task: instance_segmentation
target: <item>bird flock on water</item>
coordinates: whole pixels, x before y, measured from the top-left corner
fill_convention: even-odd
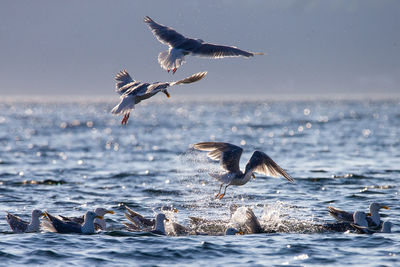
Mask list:
[[[208,173],[211,177],[215,178],[220,184],[219,190],[215,197],[220,200],[226,195],[226,191],[229,186],[241,186],[247,183],[257,173],[275,177],[282,177],[293,184],[294,180],[290,175],[265,153],[261,151],[254,151],[246,165],[244,171],[240,170],[239,164],[243,149],[235,145],[223,142],[201,142],[193,145],[194,150],[207,151],[207,155],[210,159],[219,161],[224,172]],[[263,53],[246,51],[233,46],[220,45],[208,43],[200,39],[188,38],[169,27],[163,25],[146,16],[144,21],[158,41],[168,46],[168,50],[158,54],[158,62],[162,68],[173,74],[185,63],[185,57],[189,55],[211,58],[238,57],[242,56],[247,58],[257,55],[264,55]],[[37,232],[42,230],[61,233],[71,233],[92,234],[97,231],[113,229],[106,226],[105,214],[114,214],[114,211],[103,208],[97,208],[79,217],[69,217],[61,215],[53,215],[48,212],[36,209],[32,211],[31,221],[26,221],[11,213],[7,212],[6,219],[11,229],[15,233]],[[250,207],[242,207],[232,206],[229,221],[219,220],[209,220],[197,217],[189,217],[191,226],[184,226],[175,222],[168,223],[174,235],[198,235],[221,234],[230,235],[263,233],[268,232],[259,220]],[[207,75],[207,71],[202,71],[180,80],[169,82],[155,82],[151,83],[134,80],[126,70],[122,70],[115,76],[116,84],[116,91],[120,96],[120,101],[110,112],[115,115],[123,115],[121,125],[126,125],[129,119],[130,113],[135,105],[161,92],[170,97],[169,88],[176,85],[198,82]],[[329,214],[336,219],[336,222],[313,225],[314,229],[318,229],[322,231],[349,232],[367,234],[391,232],[392,223],[388,221],[383,222],[380,217],[379,209],[390,209],[386,205],[374,202],[370,205],[368,214],[362,211],[347,212],[333,207],[328,207]],[[128,222],[123,222],[125,229],[131,231],[144,231],[160,235],[171,233],[166,231],[165,224],[177,209],[163,207],[156,214],[154,218],[147,218],[126,206],[125,216]]]

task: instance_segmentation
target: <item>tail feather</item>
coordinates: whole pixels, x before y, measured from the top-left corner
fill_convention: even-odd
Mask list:
[[[181,65],[185,63],[184,55],[180,50],[172,49],[160,53],[158,57],[158,61],[162,68],[166,70],[170,70],[175,68],[179,68]]]
[[[130,112],[134,107],[135,105],[134,96],[128,96],[124,97],[121,97],[121,99],[120,103],[115,106],[111,111],[112,114],[117,115],[122,114],[126,114]]]

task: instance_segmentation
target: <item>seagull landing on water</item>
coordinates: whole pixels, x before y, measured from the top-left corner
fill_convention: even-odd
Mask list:
[[[147,16],[143,19],[157,39],[162,43],[169,46],[169,50],[160,53],[158,57],[158,61],[162,68],[168,71],[172,70],[172,73],[175,73],[177,69],[185,62],[185,56],[188,55],[213,58],[234,57],[242,56],[247,58],[256,55],[263,55],[263,53],[257,53],[245,51],[232,46],[226,46],[207,43],[200,39],[195,39],[187,38],[173,29],[163,25],[159,24]]]
[[[111,113],[117,115],[124,114],[124,118],[122,119],[121,123],[126,125],[129,118],[130,112],[134,107],[138,103],[153,96],[159,92],[163,92],[167,97],[171,97],[167,89],[168,87],[181,84],[187,84],[199,81],[207,75],[207,71],[197,73],[191,76],[181,80],[173,82],[165,82],[145,83],[138,81],[134,81],[126,70],[124,70],[115,75],[116,85],[116,92],[121,95],[120,99],[120,103],[114,107],[111,111]]]
[[[222,168],[227,171],[223,173],[210,173],[211,176],[221,182],[220,188],[216,198],[222,199],[226,192],[227,187],[231,185],[244,185],[249,181],[251,177],[255,178],[254,172],[255,172],[275,177],[281,176],[291,182],[294,182],[293,178],[288,174],[266,154],[260,151],[255,151],[245,167],[245,172],[242,172],[239,167],[239,162],[243,149],[237,146],[228,143],[218,142],[205,142],[194,144],[194,149],[205,151],[211,151],[206,155],[213,160],[219,160]],[[221,189],[224,184],[226,184],[224,191],[221,195]]]

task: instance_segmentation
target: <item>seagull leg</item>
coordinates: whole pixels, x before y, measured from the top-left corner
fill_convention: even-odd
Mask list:
[[[168,69],[167,71],[169,74],[170,70],[170,69]]]
[[[223,198],[226,192],[226,190],[229,185],[229,184],[225,187],[224,191],[225,192],[218,196],[220,197],[217,198],[222,199]]]
[[[126,125],[130,115],[130,113],[128,113],[124,115],[124,117],[121,122],[121,125],[125,125],[124,124]]]
[[[177,70],[177,68],[174,68],[172,71],[172,72],[174,75]]]
[[[220,195],[223,184],[221,184],[219,190],[219,191],[215,197],[216,198],[218,198],[219,194]]]

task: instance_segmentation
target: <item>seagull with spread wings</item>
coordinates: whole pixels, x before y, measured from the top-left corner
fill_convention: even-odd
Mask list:
[[[124,114],[124,118],[122,119],[121,124],[126,124],[129,118],[130,112],[138,103],[153,96],[159,92],[163,92],[168,98],[170,95],[166,88],[176,85],[183,84],[187,84],[199,81],[207,75],[207,71],[196,73],[191,76],[181,80],[172,82],[156,82],[151,84],[138,81],[134,81],[126,70],[124,70],[115,75],[116,85],[116,92],[121,95],[120,98],[120,103],[115,106],[110,112],[115,115]]]
[[[263,53],[258,53],[242,50],[233,46],[226,46],[207,43],[200,39],[196,39],[188,38],[177,32],[172,28],[159,24],[149,17],[145,16],[144,21],[149,27],[157,39],[162,43],[169,46],[169,50],[160,53],[158,57],[158,61],[162,68],[168,71],[172,70],[172,73],[175,73],[177,69],[185,62],[185,56],[188,55],[213,58],[236,57],[242,56],[248,58],[255,55],[263,55]]]
[[[294,182],[293,178],[267,155],[260,151],[255,151],[246,166],[244,172],[241,171],[239,165],[240,158],[243,151],[241,147],[236,146],[232,144],[221,142],[204,142],[200,143],[194,144],[194,149],[205,151],[209,151],[208,157],[214,160],[219,160],[222,168],[227,171],[223,173],[210,173],[211,176],[221,182],[220,188],[216,198],[222,199],[226,192],[227,187],[231,185],[236,185],[238,186],[246,184],[252,177],[255,178],[254,172],[276,177],[282,176],[290,182]],[[223,193],[221,195],[221,189],[224,184],[226,185]]]

